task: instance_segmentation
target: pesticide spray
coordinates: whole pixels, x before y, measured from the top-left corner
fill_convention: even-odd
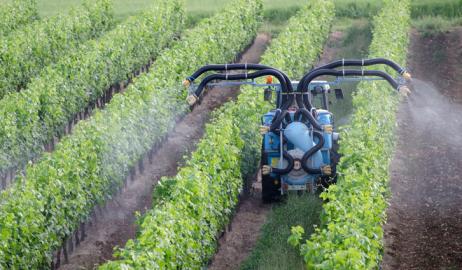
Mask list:
[[[434,145],[446,145],[456,149],[462,149],[462,105],[453,102],[439,92],[433,85],[417,79],[412,81],[413,93],[409,98],[407,103],[403,105],[409,113],[410,119],[415,127],[415,132],[424,132],[431,136]]]

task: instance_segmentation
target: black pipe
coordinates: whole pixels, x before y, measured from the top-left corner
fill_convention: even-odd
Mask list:
[[[324,143],[324,139],[323,134],[317,131],[313,131],[313,136],[318,138],[319,142],[313,147],[304,154],[301,161],[302,168],[309,174],[322,174],[322,173],[321,169],[316,169],[309,167],[307,163],[308,159],[323,147]]]
[[[327,91],[323,91],[322,96],[322,100],[323,106],[325,110],[329,110],[329,106],[328,101]]]
[[[310,93],[306,92],[308,93],[302,93],[303,101],[305,109],[306,108],[310,105],[308,104],[311,104]]]
[[[204,73],[210,71],[216,71],[237,70],[256,70],[271,69],[275,69],[269,66],[258,64],[213,64],[211,65],[206,65],[200,68],[189,77],[186,79],[192,83],[192,82]]]
[[[294,118],[294,119],[298,119],[300,116],[301,115],[312,125],[314,129],[321,130],[322,130],[322,127],[313,115],[312,115],[310,111],[309,111],[305,108],[299,108],[296,113],[295,111]]]
[[[286,81],[286,86],[289,92],[293,92],[293,86],[288,76],[283,72],[275,68],[269,66],[258,64],[215,64],[213,65],[208,65],[204,66],[199,69],[192,75],[186,79],[190,83],[191,83],[200,76],[204,73],[212,70],[216,71],[239,70],[258,70],[271,69],[276,71],[282,74]],[[277,103],[278,108],[284,109],[288,109],[293,102],[293,98],[286,95],[279,95],[282,96],[281,100]]]
[[[297,92],[307,92],[309,84],[316,78],[324,75],[335,76],[375,76],[380,77],[384,79],[394,87],[392,88],[398,89],[399,84],[392,77],[386,73],[382,71],[368,70],[344,70],[322,69],[316,69],[306,74],[299,83],[297,88]],[[312,106],[311,102],[307,102],[307,110],[311,110]]]
[[[276,132],[278,128],[279,130],[280,126],[280,125],[285,118],[287,114],[288,116],[288,111],[286,110],[278,110],[275,115],[271,124],[270,129],[271,132],[275,132],[276,134],[280,134],[277,132]]]
[[[294,165],[294,159],[289,155],[287,151],[284,151],[283,154],[284,160],[285,158],[288,162],[288,163],[287,167],[282,169],[278,168],[274,168],[274,167],[271,168],[271,172],[280,175],[286,174],[288,173],[293,169]]]
[[[210,71],[217,71],[240,70],[262,70],[271,69],[276,71],[282,74],[286,80],[290,92],[293,92],[293,88],[290,80],[288,76],[285,73],[278,69],[269,66],[258,64],[242,64],[238,63],[240,64],[217,64],[207,65],[200,68],[192,75],[185,79],[187,80],[191,83],[200,76],[204,73]]]
[[[253,79],[264,76],[270,75],[276,77],[281,85],[281,89],[283,93],[288,93],[289,90],[287,86],[287,83],[283,75],[279,72],[275,70],[271,69],[265,69],[253,73],[237,74],[213,74],[208,76],[203,79],[196,90],[195,94],[198,98],[200,96],[204,88],[210,81],[215,80],[234,80]]]
[[[352,59],[338,60],[317,68],[313,70],[324,69],[331,69],[340,67],[345,66],[368,66],[381,64],[386,65],[390,67],[396,71],[401,75],[406,72],[406,69],[400,66],[396,63],[395,62],[388,59],[382,58],[375,58],[371,59],[364,59],[360,60],[356,59]]]
[[[287,82],[284,75],[278,71],[274,69],[266,69],[262,70],[253,73],[237,74],[225,75],[227,74],[214,74],[210,75],[203,79],[196,90],[195,94],[198,98],[203,90],[206,84],[213,80],[232,80],[253,79],[264,76],[269,75],[273,76],[277,78],[281,86],[282,94],[283,97],[280,109],[285,110],[289,108],[293,101],[294,96],[288,93],[293,91],[292,84]]]

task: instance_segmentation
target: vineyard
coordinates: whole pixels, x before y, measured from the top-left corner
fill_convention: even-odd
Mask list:
[[[462,267],[461,159],[461,81],[462,2],[455,0],[434,1],[394,0],[354,1],[326,0],[293,1],[265,0],[173,0],[141,1],[131,6],[118,0],[77,1],[54,11],[55,0],[0,0],[0,269],[412,269],[458,269]],[[441,134],[448,125],[455,128],[456,135]]]

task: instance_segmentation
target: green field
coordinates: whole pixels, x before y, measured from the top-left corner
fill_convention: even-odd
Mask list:
[[[443,15],[446,17],[456,17],[460,12],[461,1],[455,0],[441,0],[437,1],[431,0],[412,0],[413,10],[413,17],[418,17],[424,15]],[[66,11],[66,10],[83,2],[83,0],[67,0],[63,1],[57,0],[37,0],[40,15],[47,16]],[[125,17],[140,11],[147,6],[155,2],[155,0],[114,0],[116,13],[119,18]],[[197,13],[212,12],[219,9],[231,0],[185,0],[188,11],[192,13]],[[263,0],[265,9],[286,8],[302,5],[307,0]],[[376,0],[335,0],[336,5],[344,7],[362,6],[373,7],[382,1]],[[0,0],[0,4],[6,4],[13,0]],[[427,14],[432,12],[436,14]]]
[[[57,0],[37,0],[39,12],[41,16],[47,16],[62,13],[74,6],[81,4],[84,0],[67,0],[63,1]],[[146,7],[155,2],[155,0],[132,0],[128,1],[124,0],[114,0],[114,6],[117,18],[122,19],[136,13],[142,10]],[[224,6],[230,0],[186,0],[187,11],[194,15],[214,12]],[[276,8],[286,8],[295,6],[299,6],[305,2],[305,0],[264,0],[265,8],[271,9]],[[0,4],[3,4],[11,2],[11,0],[0,0]]]

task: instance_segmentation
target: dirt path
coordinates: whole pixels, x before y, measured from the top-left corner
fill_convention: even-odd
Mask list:
[[[194,150],[196,142],[203,136],[203,128],[209,117],[211,111],[215,109],[228,100],[237,97],[238,89],[215,89],[210,90],[199,105],[195,107],[193,111],[184,117],[176,126],[173,132],[169,134],[168,139],[154,155],[152,165],[147,160],[144,165],[144,172],[137,175],[135,179],[117,196],[109,203],[102,216],[98,217],[96,224],[87,229],[87,237],[72,253],[69,257],[69,263],[64,265],[59,269],[92,269],[96,266],[112,258],[114,246],[123,246],[127,240],[135,237],[136,230],[135,221],[135,211],[145,212],[151,205],[152,188],[162,176],[172,176],[176,174],[178,165],[182,160],[183,156]],[[270,36],[264,34],[259,34],[250,48],[241,56],[241,62],[257,63],[266,48]]]
[[[385,251],[382,269],[462,269],[462,106],[462,78],[462,28],[431,38],[425,38],[414,32],[412,35],[409,62],[414,77],[426,80],[439,88],[433,88],[431,84],[417,80],[414,84],[414,95],[406,102],[401,104],[398,116],[398,141],[395,155],[391,167],[391,184],[392,196],[387,214],[389,222],[384,226],[385,234]]]
[[[244,198],[238,207],[236,214],[231,223],[224,236],[219,239],[219,249],[212,261],[208,269],[213,270],[237,269],[241,263],[245,260],[252,250],[258,238],[261,226],[265,223],[267,215],[271,206],[263,204],[259,195],[262,189],[258,189],[258,193],[246,198]]]

